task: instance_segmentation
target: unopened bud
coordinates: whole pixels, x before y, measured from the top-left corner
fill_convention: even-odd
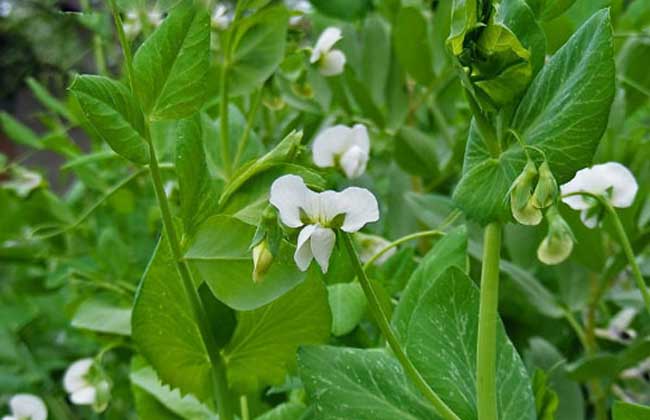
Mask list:
[[[551,171],[547,161],[544,161],[539,168],[539,179],[533,194],[533,204],[536,208],[543,209],[550,207],[554,202],[558,193],[558,185]]]
[[[514,218],[520,223],[527,225],[536,225],[540,223],[542,218],[542,214],[540,210],[533,205],[533,197],[531,194],[533,184],[537,176],[537,170],[533,161],[529,160],[519,176],[515,180],[510,189],[510,196],[511,210]]]
[[[546,217],[549,225],[547,234],[538,248],[537,253],[538,259],[542,262],[548,265],[556,265],[566,260],[572,251],[575,239],[570,227],[558,212],[557,207],[551,207],[547,212]]]
[[[260,283],[263,279],[264,276],[272,264],[273,260],[273,256],[269,248],[266,240],[262,240],[261,242],[254,247],[252,251],[253,257],[254,268],[253,273],[253,279],[255,283]]]

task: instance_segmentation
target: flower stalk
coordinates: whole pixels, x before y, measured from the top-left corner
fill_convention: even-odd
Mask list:
[[[389,323],[388,319],[379,302],[378,297],[362,266],[361,262],[353,244],[352,239],[349,233],[340,232],[340,235],[368,302],[369,308],[372,315],[396,357],[408,376],[444,419],[449,420],[461,420],[429,386],[420,373],[407,356],[401,346]]]
[[[494,222],[487,225],[485,230],[480,291],[480,302],[477,349],[477,404],[479,420],[497,420],[498,416],[497,409],[496,375],[496,333],[498,318],[498,304],[499,268],[502,227],[500,223]]]

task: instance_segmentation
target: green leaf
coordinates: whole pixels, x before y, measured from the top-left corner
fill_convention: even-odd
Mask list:
[[[360,79],[367,88],[370,94],[371,101],[378,107],[384,107],[386,103],[385,95],[386,91],[386,85],[389,77],[391,54],[391,36],[390,27],[387,22],[378,15],[370,15],[364,22],[361,34],[361,42],[363,46],[361,50],[361,67],[359,70]]]
[[[303,415],[306,411],[306,407],[304,404],[296,402],[286,402],[278,405],[269,411],[260,416],[255,419],[258,420],[301,420]]]
[[[149,152],[148,145],[145,139],[145,124],[143,115],[137,102],[128,89],[123,84],[101,76],[82,75],[76,76],[69,89],[80,104],[86,117],[101,138],[118,154],[136,163],[144,164],[149,162]]]
[[[154,119],[179,119],[189,116],[198,111],[203,103],[206,90],[206,80],[209,69],[210,29],[210,18],[205,8],[196,6],[190,1],[186,1],[179,6],[173,9],[157,30],[142,44],[136,53],[133,62],[135,91],[142,104],[144,112]]]
[[[590,164],[599,141],[607,123],[607,118],[614,93],[614,68],[611,27],[608,11],[604,10],[594,15],[550,60],[536,77],[518,106],[511,125],[526,144],[535,146],[545,152],[557,181],[561,184],[571,178],[576,171]],[[520,146],[511,138],[508,146],[498,159],[491,158],[484,143],[473,125],[469,136],[462,177],[454,193],[454,199],[470,218],[484,224],[493,220],[510,221],[510,212],[506,195],[510,186],[525,164],[526,159]],[[584,51],[577,56],[574,51]]]
[[[332,334],[336,336],[341,336],[349,333],[357,326],[365,314],[367,303],[364,292],[358,282],[350,283],[339,283],[327,286],[329,303],[332,314]]]
[[[436,139],[426,134],[415,127],[403,126],[397,133],[394,149],[394,156],[396,161],[402,169],[411,174],[430,178],[434,178],[439,174],[438,157],[436,152],[435,143]]]
[[[215,296],[230,307],[239,310],[252,310],[268,303],[282,295],[304,280],[305,274],[298,270],[293,259],[294,247],[285,241],[281,243],[280,248],[262,282],[255,283],[252,276],[253,268],[252,253],[250,247],[256,228],[233,217],[224,215],[214,215],[202,224],[194,237],[190,239],[185,257],[195,267],[202,280],[206,282]]]
[[[246,94],[258,88],[271,76],[282,61],[284,57],[289,14],[286,8],[282,6],[268,8],[242,19],[238,25],[233,35],[232,54],[228,69],[229,79],[229,95],[234,96]]]
[[[151,420],[158,419],[158,413],[162,411],[171,416],[175,415],[182,419],[195,420],[217,420],[218,416],[191,395],[182,396],[178,390],[172,390],[167,386],[162,384],[156,373],[152,367],[148,365],[140,358],[134,358],[132,362],[129,378],[134,387],[138,388],[156,400],[163,407],[158,407],[157,412],[151,413],[149,408],[144,411],[142,406],[138,407],[138,413],[143,420]],[[147,405],[151,407],[151,402]]]
[[[441,239],[436,244],[427,254],[409,280],[400,301],[395,310],[392,320],[393,325],[400,336],[406,337],[410,325],[413,320],[414,313],[425,293],[436,282],[438,278],[448,267],[455,266],[464,270],[467,266],[467,232],[464,225],[451,231]]]
[[[403,338],[404,347],[407,354],[429,384],[452,409],[464,420],[476,419],[476,345],[478,326],[479,291],[470,278],[457,267],[451,266],[426,290],[422,292],[420,300],[413,312],[407,333]],[[499,419],[535,419],[535,403],[529,379],[524,366],[515,348],[509,340],[500,320],[497,324],[496,363],[497,400]]]
[[[71,321],[71,325],[76,328],[84,329],[98,332],[129,336],[131,333],[131,308],[123,304],[119,304],[104,297],[97,296],[93,296],[82,302],[77,309]]]
[[[361,18],[369,11],[372,6],[372,0],[310,0],[310,2],[317,10],[326,15],[345,20],[352,20]]]
[[[304,282],[271,303],[252,311],[239,312],[236,330],[230,342],[223,352],[227,368],[229,382],[235,389],[244,392],[253,392],[264,386],[282,384],[288,371],[295,367],[295,357],[298,346],[326,342],[330,331],[331,317],[327,299],[327,292],[317,273],[313,271]]]
[[[28,146],[37,149],[42,149],[43,147],[37,134],[25,125],[6,112],[2,111],[0,114],[0,123],[5,134],[16,143]]]
[[[461,54],[463,50],[465,42],[465,38],[470,31],[474,29],[480,20],[479,10],[482,0],[453,0],[453,5],[451,23],[451,29],[447,43],[453,55],[457,56]]]
[[[619,401],[615,401],[613,408],[613,420],[644,420],[650,418],[650,407],[637,404]]]
[[[567,362],[562,355],[554,346],[540,337],[535,337],[529,340],[529,348],[525,353],[525,359],[528,364],[544,370],[548,375],[548,384],[560,397],[555,419],[558,420],[572,420],[585,418],[585,410],[582,392],[578,383],[569,379],[566,372],[561,366]]]
[[[527,0],[530,6],[540,19],[544,21],[549,21],[554,19],[561,15],[573,5],[577,0]]]
[[[392,420],[399,419],[439,419],[434,410],[424,399],[405,374],[397,360],[382,350],[374,349],[368,350],[323,346],[302,348],[298,355],[300,374],[311,402],[315,407],[315,418],[324,420],[353,419]]]
[[[208,171],[205,154],[200,117],[197,113],[194,117],[179,122],[176,128],[176,170],[180,191],[181,215],[184,225],[184,231],[186,235],[192,235],[200,224],[216,212],[217,204],[216,198],[218,190],[216,181],[212,179]]]
[[[211,393],[211,366],[206,347],[201,335],[193,306],[186,293],[167,240],[164,235],[158,243],[151,260],[144,274],[135,299],[131,323],[132,327],[132,337],[140,352],[157,372],[162,382],[174,388],[179,388],[182,395],[191,393],[203,401],[208,400]]]
[[[401,65],[405,70],[409,74],[419,83],[425,85],[429,85],[434,77],[431,37],[429,33],[429,29],[430,25],[427,19],[419,7],[411,6],[405,7],[400,10],[395,23],[393,33],[393,43],[395,46],[395,53]]]
[[[232,177],[231,181],[226,185],[222,194],[219,200],[220,205],[225,204],[234,192],[250,179],[256,175],[273,167],[282,163],[289,162],[296,156],[302,137],[302,131],[292,131],[270,151],[250,164],[239,169]]]
[[[53,112],[59,114],[67,120],[74,123],[75,119],[68,109],[66,105],[53,96],[48,90],[35,79],[29,76],[25,81],[34,95],[43,105]]]

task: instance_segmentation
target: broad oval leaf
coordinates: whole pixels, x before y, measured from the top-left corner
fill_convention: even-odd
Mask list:
[[[327,286],[329,305],[332,312],[332,334],[336,336],[341,336],[349,333],[358,325],[366,311],[367,301],[359,282],[352,282],[350,283],[339,283]]]
[[[145,120],[139,105],[126,86],[121,83],[102,76],[78,75],[74,80],[69,89],[80,104],[86,117],[99,136],[118,154],[136,163],[144,164],[149,162],[149,147],[145,139]]]
[[[608,10],[603,10],[593,15],[550,60],[536,77],[518,106],[511,125],[526,144],[534,146],[544,151],[557,181],[562,184],[572,177],[575,172],[591,163],[595,150],[607,124],[609,111],[614,95],[614,67],[610,19]],[[470,218],[482,223],[498,219],[506,221],[510,219],[506,196],[508,189],[525,164],[525,156],[517,142],[510,138],[509,146],[498,159],[491,158],[484,143],[474,126],[470,130],[463,171],[463,176],[454,193],[454,199]]]
[[[401,65],[416,81],[424,85],[430,84],[434,77],[433,62],[432,51],[433,47],[429,30],[430,25],[427,19],[419,7],[411,6],[400,9],[397,16],[393,32],[393,43],[395,47],[395,53]]]
[[[295,368],[297,346],[324,343],[329,336],[331,320],[326,289],[316,272],[312,271],[305,281],[284,295],[272,302],[252,311],[246,311],[238,313],[238,321],[233,337],[223,352],[231,386],[242,392],[254,392],[264,386],[282,384],[289,370]]]
[[[133,62],[135,91],[141,102],[145,112],[153,119],[177,119],[187,117],[200,109],[206,92],[206,78],[209,68],[210,28],[210,17],[203,7],[194,6],[192,1],[186,1],[174,9],[155,32],[142,44],[135,55]]]
[[[453,410],[464,420],[477,419],[476,395],[476,347],[478,326],[479,290],[468,276],[457,267],[451,266],[423,293],[413,313],[406,336],[402,338],[406,353],[428,383]],[[497,403],[500,420],[534,420],[536,416],[535,402],[527,372],[515,348],[509,340],[500,321],[497,325],[496,355],[497,359],[496,370]]]
[[[288,291],[304,280],[306,274],[298,270],[293,259],[294,247],[285,241],[282,242],[278,254],[274,258],[273,263],[261,282],[255,283],[252,276],[253,270],[252,252],[250,247],[256,228],[233,217],[224,215],[215,215],[206,220],[198,229],[197,233],[189,241],[189,245],[185,257],[197,270],[202,280],[206,282],[215,296],[227,305],[237,310],[253,310],[272,301]]]
[[[315,418],[326,420],[351,419],[394,420],[396,419],[423,420],[439,419],[435,411],[410,381],[395,358],[383,350],[375,349],[358,349],[322,346],[301,348],[298,355],[300,375],[316,412]]]
[[[276,6],[254,14],[242,19],[238,25],[233,36],[232,54],[228,69],[229,79],[229,95],[234,96],[246,94],[261,86],[273,73],[282,61],[284,57],[289,14],[286,8],[281,6]]]
[[[193,306],[185,291],[166,237],[162,236],[147,267],[136,295],[131,322],[132,330],[132,337],[140,352],[154,368],[163,383],[179,389],[182,395],[191,393],[203,401],[209,400],[211,393],[211,365],[206,346],[201,335]]]

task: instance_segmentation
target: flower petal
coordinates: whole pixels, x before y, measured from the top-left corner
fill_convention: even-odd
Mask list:
[[[344,125],[335,125],[324,130],[317,135],[313,143],[312,150],[313,160],[316,166],[321,167],[331,167],[335,165],[336,156],[342,154],[348,149],[352,136],[352,129]]]
[[[300,209],[306,209],[316,193],[308,189],[301,177],[294,175],[284,175],[274,181],[271,187],[270,198],[270,203],[278,209],[282,222],[289,227],[295,228],[303,225],[300,215]]]
[[[326,273],[328,269],[329,261],[336,239],[336,233],[331,229],[317,226],[311,236],[310,240],[311,252],[321,268],[323,273]]]
[[[633,320],[637,314],[637,309],[629,307],[623,309],[616,314],[609,322],[608,329],[618,332],[626,330],[630,325]]]
[[[595,165],[592,169],[594,176],[606,180],[606,189],[611,189],[610,203],[615,207],[622,208],[630,207],[633,203],[638,189],[638,184],[634,176],[628,168],[621,164],[616,162],[610,162],[598,165]]]
[[[332,76],[337,75],[342,73],[346,62],[346,56],[342,51],[338,50],[332,50],[322,55],[320,62],[319,68],[320,72],[323,76]]]
[[[368,154],[357,145],[354,145],[342,155],[339,162],[348,179],[353,179],[362,175],[365,171],[368,159]]]
[[[89,371],[93,363],[93,358],[84,358],[73,363],[69,366],[64,375],[63,382],[64,388],[68,393],[72,393],[89,385],[87,379],[85,378]]]
[[[316,225],[306,225],[300,232],[298,238],[296,250],[294,254],[294,260],[296,264],[301,271],[306,271],[308,268],[313,258],[311,247],[309,241],[312,235],[316,228]]]
[[[356,145],[362,149],[366,154],[369,154],[370,148],[370,141],[367,129],[365,125],[361,124],[355,124],[352,128],[352,144]]]
[[[47,409],[42,399],[32,394],[16,394],[10,399],[9,404],[11,412],[14,418],[20,419],[39,420],[46,420],[47,416]]]
[[[592,229],[596,228],[599,222],[599,218],[597,213],[591,213],[589,208],[584,210],[582,210],[580,214],[580,218],[584,225],[589,228]]]
[[[340,29],[336,27],[328,27],[322,32],[317,41],[312,51],[310,62],[314,63],[319,60],[321,56],[325,55],[329,52],[336,42],[342,39],[342,34]]]
[[[80,405],[91,405],[95,403],[96,398],[97,394],[96,389],[92,386],[87,386],[80,389],[70,394],[70,400],[73,404]]]
[[[345,213],[345,218],[341,228],[345,232],[355,232],[359,230],[368,223],[374,222],[379,219],[379,210],[377,201],[374,195],[367,189],[355,187],[350,187],[339,193],[337,198],[338,206],[342,213]]]
[[[615,207],[627,207],[631,206],[638,190],[638,185],[634,176],[626,167],[616,162],[608,162],[579,170],[576,174],[573,179],[561,186],[562,195],[578,192],[587,192],[607,197]],[[562,198],[564,202],[575,210],[583,210],[593,205],[592,201],[583,197],[575,196]]]

